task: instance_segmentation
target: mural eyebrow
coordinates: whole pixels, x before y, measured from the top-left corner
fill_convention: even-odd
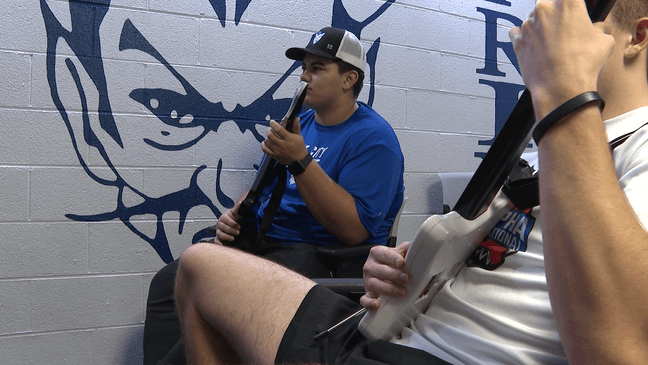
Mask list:
[[[155,115],[166,124],[175,127],[185,128],[200,125],[204,127],[206,131],[216,131],[223,122],[234,120],[243,134],[248,129],[260,143],[264,138],[255,127],[258,124],[267,124],[265,117],[270,109],[285,110],[290,103],[290,99],[274,99],[273,95],[278,88],[299,65],[298,61],[295,61],[285,74],[262,95],[248,106],[237,105],[234,110],[229,111],[224,108],[222,102],[212,103],[202,95],[171,65],[164,58],[137,28],[129,18],[123,24],[119,45],[119,50],[137,50],[147,53],[159,62],[177,78],[187,94],[181,95],[174,91],[161,89],[135,89],[128,96],[144,105]],[[194,140],[183,144],[169,146],[156,143],[150,139],[144,140],[148,144],[159,149],[178,150],[190,147],[206,135],[205,131]],[[184,116],[190,114],[194,117],[192,123],[180,124],[178,116]],[[158,107],[152,109],[150,101],[153,96],[161,103]],[[173,109],[177,113],[176,117],[170,117],[170,113]]]
[[[130,50],[138,50],[147,53],[161,63],[167,66],[168,62],[164,58],[137,28],[130,19],[125,19],[120,36],[119,47],[119,51]]]
[[[363,21],[359,21],[351,17],[342,1],[343,0],[334,0],[332,17],[331,26],[346,29],[353,33],[359,38],[361,38],[361,33],[364,28],[379,17],[396,1],[394,0],[388,0],[377,10]]]

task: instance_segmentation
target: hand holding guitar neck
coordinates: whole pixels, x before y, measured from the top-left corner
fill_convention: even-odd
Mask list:
[[[257,201],[264,187],[269,183],[272,172],[277,162],[276,160],[266,155],[257,173],[253,184],[246,197],[241,203],[237,215],[244,218],[249,214],[251,208]],[[286,120],[285,130],[292,131],[294,121],[301,109],[306,93],[308,87],[308,83],[302,81],[295,92],[290,106],[286,114],[282,120]]]

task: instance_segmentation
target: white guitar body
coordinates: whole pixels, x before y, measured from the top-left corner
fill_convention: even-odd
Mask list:
[[[463,267],[471,254],[492,228],[513,206],[504,194],[500,191],[487,210],[473,220],[467,220],[454,211],[443,215],[433,215],[422,224],[411,243],[405,258],[405,266],[412,276],[412,281],[407,288],[407,296],[403,298],[382,296],[378,299],[382,305],[380,310],[366,313],[359,324],[359,329],[367,338],[388,340],[399,334],[418,315],[426,311],[435,295],[448,280],[454,278]]]

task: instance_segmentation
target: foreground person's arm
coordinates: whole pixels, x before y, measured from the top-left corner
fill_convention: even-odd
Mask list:
[[[540,195],[546,271],[552,305],[564,346],[571,363],[645,363],[648,353],[648,316],[644,308],[648,302],[648,235],[636,217],[619,185],[597,102],[589,103],[568,115],[547,131],[539,142],[540,174]],[[532,93],[537,120],[569,99],[586,91],[596,91],[599,86],[599,72],[609,56],[611,38],[603,34],[601,25],[593,26],[587,17],[582,0],[565,0],[561,2],[542,2],[537,4],[533,20],[524,22],[520,36],[519,28],[512,29],[511,34],[526,83]],[[608,107],[617,108],[619,99],[609,98]]]

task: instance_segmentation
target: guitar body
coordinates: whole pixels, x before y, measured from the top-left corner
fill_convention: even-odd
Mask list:
[[[414,278],[421,278],[413,281],[407,286],[407,296],[403,298],[383,296],[379,297],[382,307],[376,312],[367,312],[359,324],[359,329],[367,338],[388,340],[399,334],[418,315],[426,311],[435,295],[449,279],[453,279],[461,269],[478,244],[484,239],[492,228],[513,206],[504,194],[500,192],[486,211],[473,220],[468,220],[462,217],[455,211],[442,215],[432,215],[420,227],[409,247],[405,259],[405,266]]]

